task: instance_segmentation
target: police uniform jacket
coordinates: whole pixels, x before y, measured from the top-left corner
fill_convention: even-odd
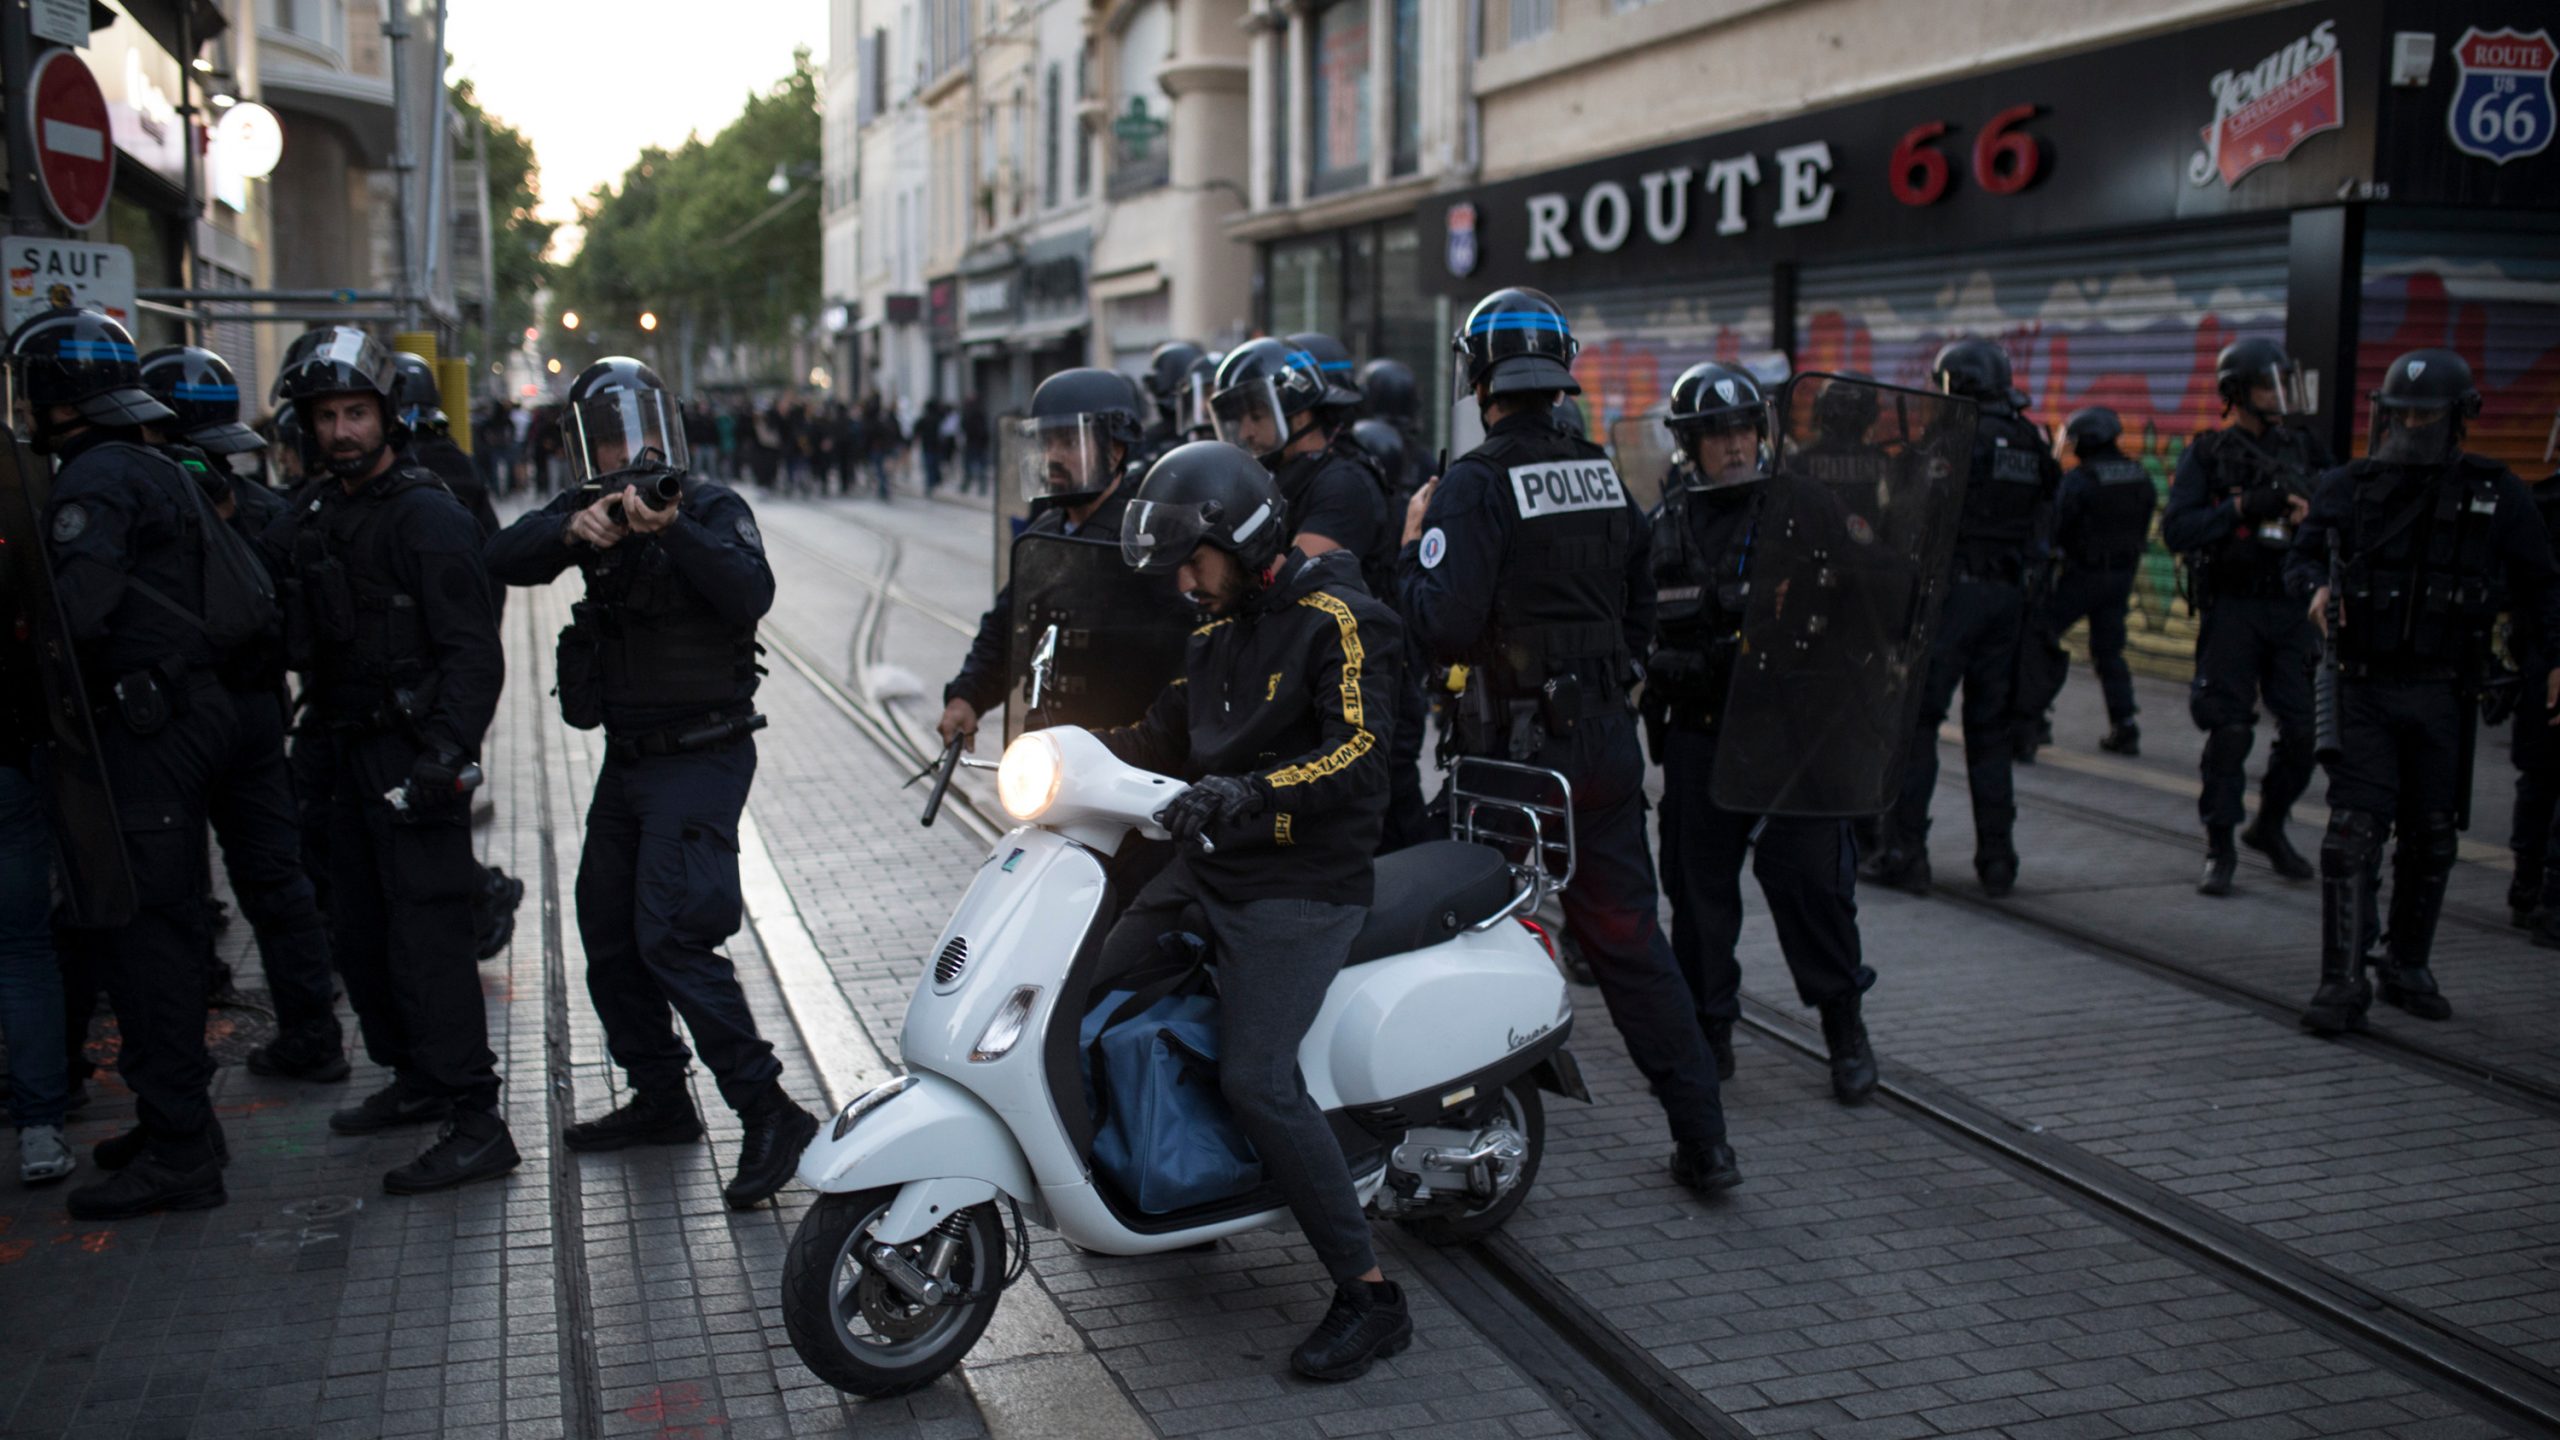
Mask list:
[[[1385,483],[1363,453],[1345,435],[1321,451],[1288,458],[1274,477],[1287,507],[1287,521],[1293,535],[1319,534],[1358,557],[1361,580],[1377,596],[1391,595],[1400,517],[1391,525]]]
[[[1012,687],[1011,641],[1013,594],[1010,582],[998,592],[994,606],[985,612],[957,676],[944,687],[944,702],[964,698],[981,715],[1005,703]],[[1121,521],[1136,487],[1134,471],[1126,471],[1081,524],[1070,528],[1064,505],[1043,501],[1022,533],[1069,535],[1117,544]]]
[[[2331,468],[2332,460],[2324,444],[2306,428],[2283,424],[2258,437],[2230,427],[2199,433],[2182,455],[2172,481],[2160,527],[2163,542],[2171,551],[2201,557],[2209,568],[2205,584],[2212,594],[2277,594],[2285,588],[2285,552],[2258,544],[2254,532],[2261,522],[2242,515],[2242,502],[2247,492],[2283,482],[2302,487]]]
[[[180,465],[141,444],[133,433],[91,428],[65,443],[56,453],[58,471],[44,521],[63,624],[80,651],[87,684],[102,691],[122,675],[158,667],[174,681],[180,673],[210,669],[218,657],[203,630],[175,607],[201,607],[203,580],[199,514],[204,514],[182,487],[196,483]],[[151,587],[165,603],[129,582]]]
[[[2057,504],[2056,549],[2073,567],[2084,570],[2129,568],[2147,549],[2151,517],[2158,504],[2158,494],[2149,472],[2140,462],[2110,449],[2087,457],[2064,476]]]
[[[1301,899],[1366,906],[1374,899],[1372,857],[1381,835],[1388,796],[1388,754],[1398,640],[1393,616],[1360,585],[1354,557],[1340,550],[1309,558],[1293,550],[1280,559],[1267,586],[1236,613],[1201,624],[1188,641],[1183,675],[1161,693],[1138,723],[1097,732],[1103,743],[1128,764],[1190,780],[1213,774],[1247,777],[1266,797],[1261,813],[1207,830],[1215,850],[1184,850],[1191,871],[1220,900]]]

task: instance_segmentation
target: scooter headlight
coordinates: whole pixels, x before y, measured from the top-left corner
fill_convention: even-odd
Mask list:
[[[1014,1047],[1020,1039],[1041,991],[1041,986],[1019,986],[1011,993],[990,1022],[970,1054],[970,1061],[982,1063],[1000,1059]]]
[[[920,1082],[914,1073],[898,1076],[858,1096],[843,1107],[833,1124],[831,1138],[840,1141],[862,1117],[884,1105]]]
[[[1007,813],[1024,822],[1036,821],[1054,803],[1063,783],[1063,758],[1054,740],[1036,731],[1020,737],[1007,747],[999,766],[997,780],[1000,802]]]

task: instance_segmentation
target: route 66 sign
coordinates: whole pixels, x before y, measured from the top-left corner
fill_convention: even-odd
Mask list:
[[[2457,149],[2499,164],[2541,152],[2552,143],[2556,120],[2552,81],[2555,60],[2560,54],[2547,29],[2524,33],[2509,26],[2492,32],[2472,26],[2452,47],[2458,78],[2447,118],[2450,136]]]
[[[1475,269],[1479,258],[1477,230],[1478,215],[1476,207],[1470,202],[1451,205],[1447,215],[1446,230],[1447,239],[1445,260],[1451,275],[1465,277]]]

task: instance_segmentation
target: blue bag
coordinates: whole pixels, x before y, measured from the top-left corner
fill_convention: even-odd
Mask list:
[[[1217,999],[1207,993],[1147,993],[1113,990],[1087,1014],[1080,1028],[1088,1100],[1099,1124],[1092,1151],[1096,1169],[1143,1212],[1159,1215],[1235,1197],[1262,1184],[1262,1163],[1236,1124],[1219,1088],[1217,1065],[1219,1029]],[[1121,1013],[1133,999],[1143,1002],[1130,1014]]]

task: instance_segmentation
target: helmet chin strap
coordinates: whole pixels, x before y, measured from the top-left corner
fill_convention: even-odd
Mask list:
[[[371,472],[378,461],[390,448],[387,441],[378,441],[373,447],[352,458],[331,454],[323,457],[323,466],[336,478],[345,481],[363,478]]]

